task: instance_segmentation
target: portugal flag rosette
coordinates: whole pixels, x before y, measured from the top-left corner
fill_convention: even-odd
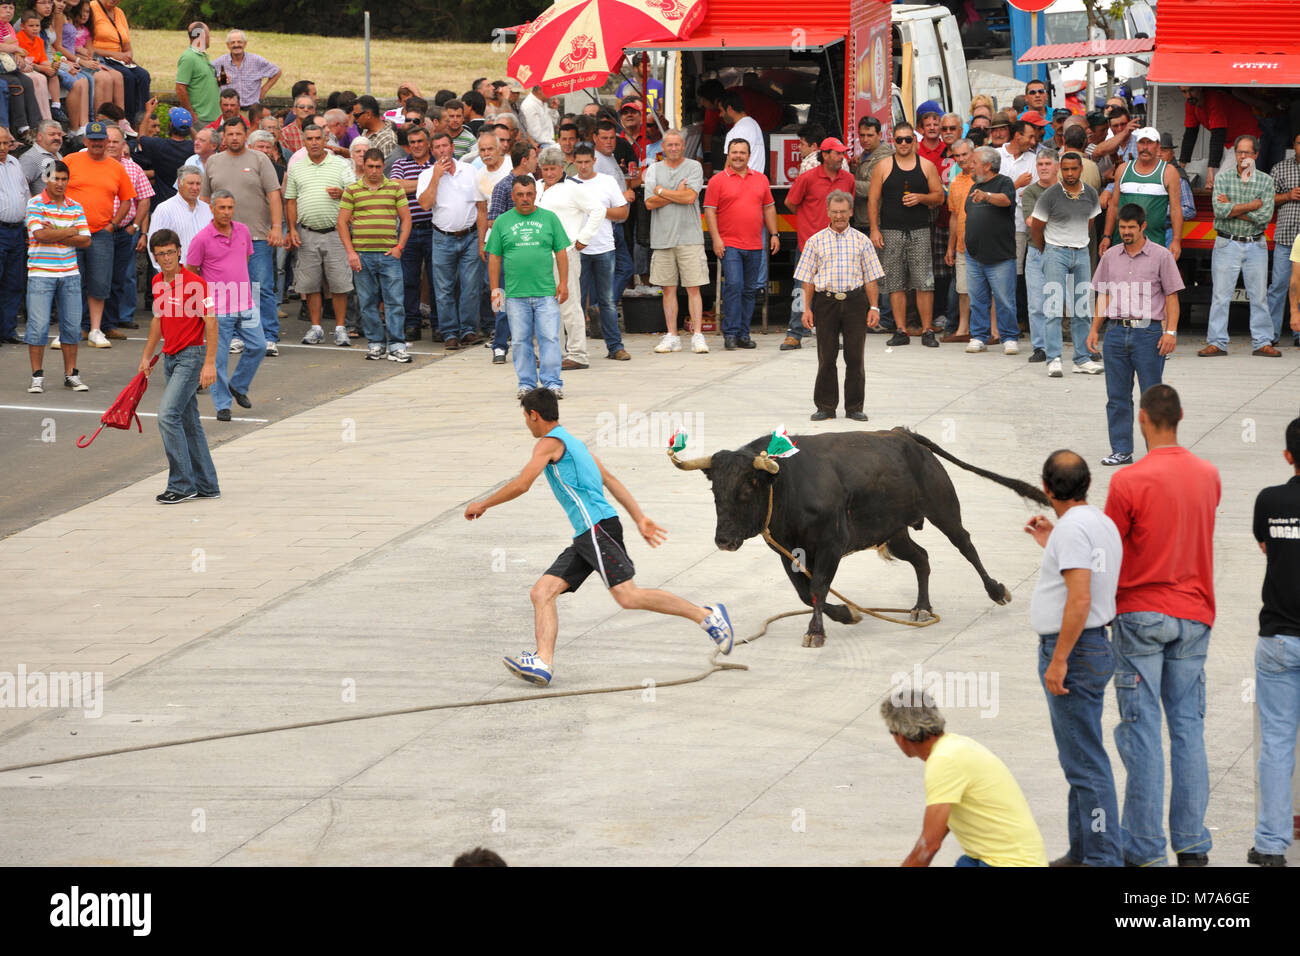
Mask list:
[[[773,431],[766,452],[769,457],[778,459],[791,457],[799,451],[794,442],[788,433],[785,426],[781,425]]]

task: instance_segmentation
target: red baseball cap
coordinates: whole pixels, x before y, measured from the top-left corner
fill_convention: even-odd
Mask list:
[[[847,147],[838,139],[833,137],[829,137],[822,140],[818,148],[823,151],[831,151],[843,153],[847,152]]]
[[[643,112],[643,106],[640,100],[631,100],[622,104],[619,110],[620,112],[631,109],[639,112]]]
[[[1040,128],[1048,125],[1048,121],[1037,111],[1031,109],[1020,114],[1019,120],[1028,122],[1032,125]]]

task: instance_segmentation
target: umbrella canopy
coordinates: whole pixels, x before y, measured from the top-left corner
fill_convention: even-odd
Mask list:
[[[617,68],[625,46],[642,42],[688,37],[703,17],[706,0],[559,0],[518,33],[515,46],[508,60],[508,74],[526,87],[541,86],[544,95],[549,96],[603,84],[610,73]]]

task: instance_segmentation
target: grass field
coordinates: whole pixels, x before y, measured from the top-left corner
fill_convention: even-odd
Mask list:
[[[504,80],[509,46],[494,52],[491,43],[438,43],[384,39],[371,42],[371,93],[382,99],[395,97],[398,84],[406,79],[414,82],[429,101],[440,88],[463,93],[477,76]],[[303,78],[314,80],[322,97],[334,90],[351,89],[358,93],[365,93],[365,51],[363,39],[253,32],[248,33],[248,50],[265,57],[283,68],[283,76],[270,95],[288,96],[293,82]],[[134,55],[151,72],[153,92],[166,100],[174,95],[175,63],[185,47],[185,37],[181,31],[131,30]],[[209,54],[213,58],[225,52],[224,34],[217,34]]]

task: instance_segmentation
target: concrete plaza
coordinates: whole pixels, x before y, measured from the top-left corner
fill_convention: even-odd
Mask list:
[[[657,685],[706,670],[713,645],[688,622],[620,610],[595,582],[561,601],[555,691],[631,685],[630,692],[428,712],[135,752],[0,773],[0,857],[10,864],[447,864],[460,851],[484,844],[513,864],[897,864],[913,846],[923,814],[922,763],[902,757],[877,714],[896,674],[974,675],[980,699],[945,708],[950,730],[976,737],[1004,759],[1026,793],[1052,857],[1066,849],[1066,793],[1038,677],[1028,610],[1041,553],[1021,527],[1036,510],[1001,487],[950,466],[967,526],[989,572],[1013,591],[1013,604],[994,607],[963,558],[932,528],[914,536],[930,553],[936,626],[916,630],[870,619],[850,628],[829,622],[825,649],[801,648],[804,618],[787,618],[727,659],[747,666],[680,687]],[[572,533],[543,480],[526,496],[467,524],[463,506],[516,474],[533,446],[514,398],[513,374],[473,348],[345,395],[213,449],[224,497],[164,509],[152,501],[164,484],[158,475],[0,540],[0,577],[7,595],[0,672],[99,672],[105,681],[102,717],[74,709],[0,708],[0,766],[282,724],[536,693],[504,670],[500,657],[533,647],[529,588]],[[714,549],[714,500],[702,475],[673,470],[663,450],[673,425],[687,423],[691,455],[736,447],[783,424],[796,433],[910,425],[970,463],[1035,482],[1044,457],[1063,445],[1081,452],[1095,469],[1091,501],[1103,506],[1110,472],[1096,464],[1107,451],[1103,378],[1069,374],[1054,381],[1025,357],[884,346],[885,336],[868,337],[868,425],[809,423],[815,350],[781,353],[772,334],[752,351],[652,355],[650,336],[631,336],[632,363],[604,362],[567,375],[561,419],[626,485],[670,537],[653,552],[624,520],[641,585],[665,587],[699,603],[725,601],[740,636],[799,603],[774,555],[756,538],[735,554]],[[1220,468],[1224,488],[1216,535],[1217,619],[1206,669],[1212,865],[1242,865],[1254,830],[1253,659],[1264,560],[1250,534],[1257,490],[1288,479],[1281,434],[1300,406],[1296,350],[1276,362],[1252,357],[1238,340],[1229,359],[1200,361],[1184,340],[1165,371],[1187,406],[1181,441]],[[844,561],[835,585],[863,605],[910,606],[916,593],[911,567],[865,554]],[[961,851],[950,836],[934,863],[949,866]],[[155,426],[112,438],[158,443]],[[1107,735],[1118,717],[1108,691]],[[1122,794],[1124,767],[1109,747]]]

